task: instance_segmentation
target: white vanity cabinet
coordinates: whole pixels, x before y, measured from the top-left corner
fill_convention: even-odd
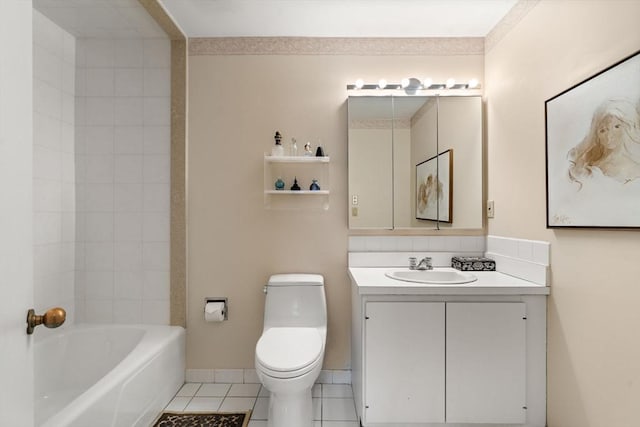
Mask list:
[[[364,331],[364,354],[365,408],[367,423],[503,423],[520,424],[525,421],[525,308],[523,303],[462,303],[454,302],[373,301],[365,303]]]
[[[546,290],[541,287],[446,287],[409,287],[396,289],[358,285],[352,273],[352,382],[357,413],[362,427],[469,427],[478,426],[487,427],[502,426],[543,427],[546,422]]]
[[[364,351],[366,356],[364,361],[366,413],[367,420],[372,423],[420,423],[445,421],[445,304],[425,302],[389,302],[375,301],[366,303]]]

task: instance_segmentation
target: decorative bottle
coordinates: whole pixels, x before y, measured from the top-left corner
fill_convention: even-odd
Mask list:
[[[284,155],[284,150],[281,144],[281,141],[282,137],[279,131],[276,131],[274,138],[275,140],[275,144],[273,148],[272,147],[272,151],[271,155],[275,157],[280,157]]]
[[[318,191],[321,189],[318,183],[317,179],[313,179],[309,189],[312,191]]]

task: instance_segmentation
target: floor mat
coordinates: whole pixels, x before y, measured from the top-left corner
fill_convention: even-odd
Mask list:
[[[245,412],[223,413],[217,412],[213,413],[195,412],[191,413],[163,412],[154,425],[152,427],[247,427],[249,422],[251,411]]]

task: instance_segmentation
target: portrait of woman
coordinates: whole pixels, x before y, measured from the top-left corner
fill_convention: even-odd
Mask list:
[[[568,173],[570,181],[577,183],[581,190],[584,179],[594,176],[596,168],[605,176],[624,184],[634,180],[640,177],[640,113],[637,106],[629,100],[621,99],[612,99],[604,102],[598,106],[593,115],[588,133],[580,143],[568,151],[569,166]]]

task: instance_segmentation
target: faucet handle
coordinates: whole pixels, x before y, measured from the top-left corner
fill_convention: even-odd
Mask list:
[[[408,258],[409,262],[409,269],[411,270],[415,270],[416,268],[417,262],[417,258],[415,257],[410,257]]]

